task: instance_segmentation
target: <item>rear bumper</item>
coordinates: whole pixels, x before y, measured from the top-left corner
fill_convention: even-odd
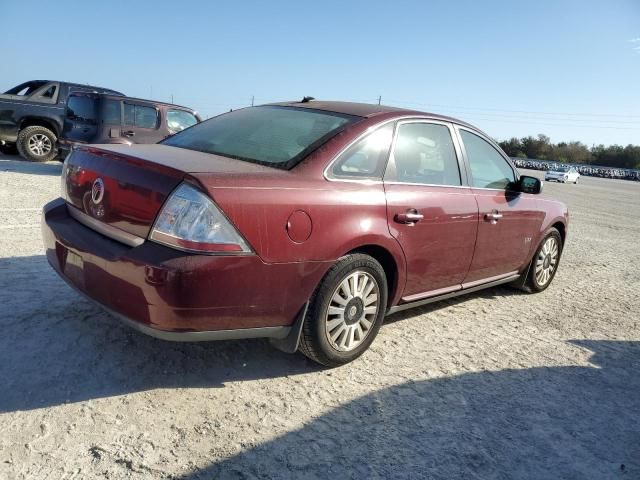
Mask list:
[[[148,241],[134,248],[110,239],[82,225],[69,215],[66,204],[61,198],[45,205],[42,220],[42,231],[48,260],[54,270],[69,284],[78,291],[139,331],[166,340],[191,341],[264,337],[283,338],[288,334],[292,323],[329,266],[326,262],[266,264],[257,256],[209,256],[188,254]]]

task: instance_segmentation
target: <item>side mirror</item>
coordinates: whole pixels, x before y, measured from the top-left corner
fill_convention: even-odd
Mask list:
[[[538,194],[542,192],[542,181],[535,177],[523,175],[519,180],[519,190],[524,193],[534,194]]]

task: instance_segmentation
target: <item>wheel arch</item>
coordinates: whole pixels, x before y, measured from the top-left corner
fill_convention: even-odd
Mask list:
[[[28,127],[34,126],[38,126],[46,128],[50,130],[59,138],[59,130],[58,126],[55,121],[46,118],[40,117],[26,117],[22,119],[19,128],[20,131]]]
[[[388,285],[388,290],[387,309],[394,305],[397,301],[395,297],[401,294],[399,287],[400,283],[401,271],[397,261],[389,250],[382,246],[375,244],[366,244],[357,247],[345,253],[344,255],[358,253],[365,254],[370,256],[380,263],[385,273]]]
[[[557,221],[551,225],[552,228],[556,228],[559,232],[561,237],[562,243],[563,247],[564,246],[566,235],[566,227],[564,223],[560,221]]]

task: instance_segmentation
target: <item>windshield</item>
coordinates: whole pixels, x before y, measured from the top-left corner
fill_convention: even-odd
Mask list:
[[[284,169],[290,169],[314,150],[349,124],[359,119],[360,117],[309,109],[278,106],[263,106],[242,109],[216,117],[178,133],[162,142],[167,145],[210,153]]]
[[[561,167],[555,170],[558,172],[568,172],[569,170],[569,168],[567,167]]]

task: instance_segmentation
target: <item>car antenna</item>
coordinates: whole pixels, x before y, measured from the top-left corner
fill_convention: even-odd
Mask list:
[[[300,103],[308,103],[313,100],[315,100],[315,98],[310,96],[304,96]]]

